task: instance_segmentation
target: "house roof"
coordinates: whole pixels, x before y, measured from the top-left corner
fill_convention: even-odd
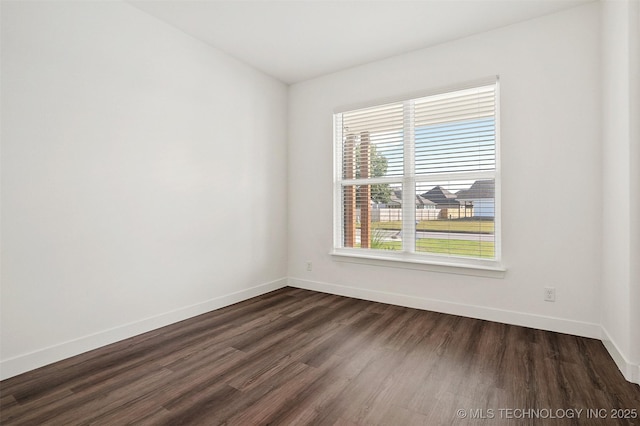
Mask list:
[[[390,198],[390,202],[386,204],[396,204],[401,205],[402,201],[402,191],[400,190],[393,190],[391,193]]]
[[[390,202],[386,204],[395,204],[402,205],[402,190],[397,189],[392,191],[390,198]],[[419,195],[416,195],[416,206],[431,205],[435,205],[435,203]]]
[[[481,180],[475,181],[469,189],[463,190],[458,191],[456,195],[458,199],[491,199],[495,198],[495,181],[492,179],[488,180]]]
[[[434,203],[439,206],[459,206],[459,203],[456,199],[456,195],[445,189],[439,186],[437,186],[422,194],[421,193],[421,197],[426,199]]]
[[[416,195],[416,204],[419,205],[436,205],[436,203],[435,203],[430,200],[425,198],[420,195]]]

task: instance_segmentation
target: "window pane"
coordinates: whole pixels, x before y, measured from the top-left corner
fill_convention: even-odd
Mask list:
[[[343,247],[365,248],[379,250],[402,250],[401,233],[402,229],[401,188],[400,184],[379,184],[377,185],[345,185],[342,189],[342,204],[343,226],[342,235]]]
[[[495,258],[495,248],[494,218],[495,210],[495,182],[492,178],[488,180],[433,182],[420,182],[416,184],[416,251],[454,256],[485,258]]]
[[[343,178],[347,179],[362,178],[371,178],[387,176],[401,176],[403,172],[403,104],[390,104],[385,106],[354,111],[342,114],[342,138]]]
[[[480,86],[334,114],[334,139],[337,144],[337,198],[340,218],[336,218],[338,247],[403,251],[403,256],[388,256],[403,260],[428,259],[428,255],[496,260],[495,205],[497,94],[497,82]],[[467,263],[460,259],[451,262]]]

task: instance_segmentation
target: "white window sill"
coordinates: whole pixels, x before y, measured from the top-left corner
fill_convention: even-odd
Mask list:
[[[335,261],[385,267],[398,268],[456,274],[477,276],[495,278],[504,278],[506,272],[506,268],[498,262],[494,261],[458,258],[453,259],[449,258],[444,258],[440,259],[436,256],[413,255],[406,253],[390,252],[374,250],[368,250],[364,252],[360,249],[346,249],[335,249],[330,253],[334,258]]]

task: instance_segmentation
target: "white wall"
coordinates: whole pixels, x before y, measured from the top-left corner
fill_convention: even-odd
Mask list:
[[[603,161],[604,206],[616,203],[619,208],[614,210],[603,208],[603,219],[602,327],[605,344],[627,379],[640,382],[640,230],[638,215],[640,204],[639,180],[640,176],[640,118],[638,77],[640,73],[638,58],[640,46],[639,39],[640,18],[639,3],[631,1],[608,1],[602,1],[603,99],[602,115]]]
[[[122,2],[2,2],[2,239],[1,370],[2,378],[285,285],[286,281],[286,157],[287,87]]]
[[[332,74],[291,86],[289,98],[289,277],[292,285],[347,295],[594,337],[600,337],[601,218],[600,101],[600,71],[599,4],[592,3],[574,9]],[[508,270],[502,277],[478,276],[340,262],[329,255],[332,245],[332,113],[334,108],[467,82],[491,75],[499,75],[501,84],[503,243],[504,263]],[[543,302],[544,286],[556,287],[557,302]],[[306,271],[306,261],[313,262],[313,271]],[[547,206],[546,214],[539,215],[540,206]]]
[[[631,251],[630,255],[631,267],[631,289],[630,298],[633,302],[631,316],[631,322],[632,326],[630,363],[634,366],[634,382],[640,384],[640,78],[640,77],[640,1],[630,2],[630,44],[629,48],[630,60],[630,73],[631,79],[629,97],[630,95],[631,141],[630,159],[631,165],[630,187],[632,216],[631,221]]]

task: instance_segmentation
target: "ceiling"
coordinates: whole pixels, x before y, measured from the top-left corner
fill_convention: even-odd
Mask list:
[[[295,83],[340,70],[471,35],[573,7],[592,0],[504,0],[340,1],[295,1],[145,0],[128,3],[266,73],[288,84]]]

